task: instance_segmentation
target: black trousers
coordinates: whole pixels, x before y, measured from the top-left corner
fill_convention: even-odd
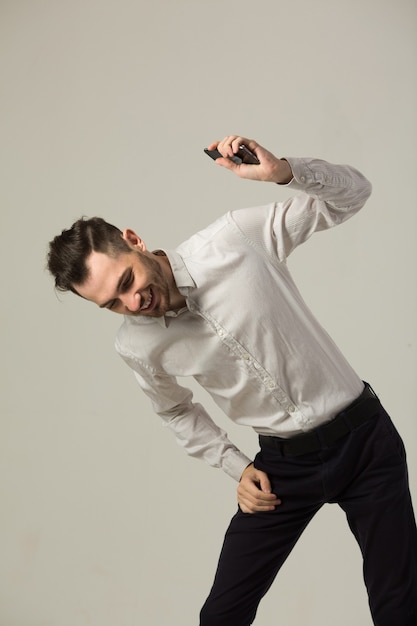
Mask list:
[[[300,456],[287,456],[269,447],[262,447],[255,460],[255,466],[268,474],[272,484],[272,491],[282,499],[282,504],[272,512],[249,514],[238,511],[232,520],[226,535],[212,589],[201,611],[200,626],[246,626],[253,623],[259,602],[266,592],[303,531],[316,512],[326,503],[336,503],[345,511],[348,523],[362,551],[364,567],[363,571],[373,621],[376,626],[417,626],[417,533],[408,484],[405,450],[401,439],[386,412],[381,406],[378,414],[326,449]]]

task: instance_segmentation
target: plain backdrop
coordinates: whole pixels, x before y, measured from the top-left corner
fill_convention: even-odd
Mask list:
[[[152,0],[0,0],[0,26],[1,411],[0,426],[0,626],[197,626],[199,610],[210,588],[224,532],[236,507],[235,482],[226,475],[186,456],[163,426],[112,346],[120,318],[72,296],[56,294],[44,264],[48,240],[82,215],[100,215],[121,227],[133,227],[151,247],[172,247],[228,210],[285,199],[289,190],[242,180],[215,166],[202,152],[207,144],[232,132],[255,138],[279,156],[313,156],[357,166],[373,182],[373,195],[361,213],[339,229],[319,234],[292,255],[290,267],[306,300],[362,378],[370,381],[395,421],[408,449],[411,489],[417,495],[416,352],[416,238],[417,6],[414,0],[292,0]],[[327,506],[313,520],[259,608],[256,625],[370,626],[359,551],[337,506]],[[254,454],[258,443],[253,431],[229,423],[197,387],[194,393],[246,454]]]

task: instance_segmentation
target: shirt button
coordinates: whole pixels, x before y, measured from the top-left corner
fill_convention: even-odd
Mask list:
[[[300,180],[304,183],[306,179],[305,176],[301,176]]]
[[[245,353],[241,356],[243,356],[243,359],[248,361],[250,359],[250,355],[246,353]]]
[[[290,405],[288,408],[288,412],[290,413],[294,413],[296,411],[296,407],[294,405]]]
[[[275,386],[274,382],[270,381],[268,384],[268,388],[271,389],[273,389]]]

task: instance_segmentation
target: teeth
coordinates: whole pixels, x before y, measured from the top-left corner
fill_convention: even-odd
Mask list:
[[[150,291],[148,298],[145,302],[143,306],[141,308],[142,310],[146,310],[150,305],[152,301],[152,294]]]

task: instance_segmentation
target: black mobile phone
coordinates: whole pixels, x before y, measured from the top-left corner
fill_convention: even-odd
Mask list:
[[[243,163],[248,164],[258,164],[260,163],[255,154],[251,151],[243,144],[241,144],[237,153],[233,156],[228,158],[238,165]],[[213,150],[204,149],[204,152],[214,160],[223,157],[217,149]]]

